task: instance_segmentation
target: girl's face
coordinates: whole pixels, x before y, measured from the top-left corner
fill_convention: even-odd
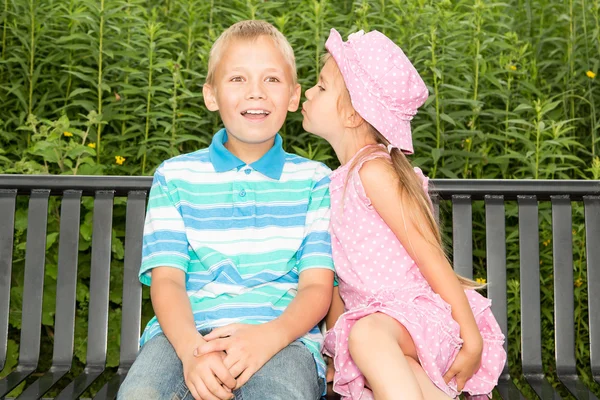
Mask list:
[[[340,104],[346,88],[343,79],[334,59],[331,56],[326,62],[320,73],[319,80],[316,85],[306,91],[306,96],[307,100],[302,105],[303,127],[306,131],[326,139],[330,143],[340,136],[344,131],[344,113],[342,107],[347,105]]]

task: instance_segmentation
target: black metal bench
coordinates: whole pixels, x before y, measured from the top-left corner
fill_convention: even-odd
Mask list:
[[[80,211],[82,196],[93,196],[94,202],[87,353],[86,369],[65,386],[56,399],[79,398],[99,376],[106,374],[107,336],[113,209],[114,197],[127,197],[120,364],[118,370],[95,395],[95,399],[114,398],[138,351],[142,303],[141,288],[137,275],[141,259],[141,242],[147,193],[151,184],[151,177],[118,177],[16,176],[0,175],[0,371],[6,363],[15,214],[17,196],[29,196],[27,235],[19,360],[16,368],[0,381],[0,400],[34,372],[40,376],[25,388],[19,399],[40,399],[71,370],[73,359]],[[493,311],[503,331],[507,333],[507,274],[505,201],[516,201],[518,205],[520,262],[521,354],[523,376],[541,399],[560,398],[544,375],[541,353],[542,340],[540,298],[538,202],[552,202],[555,348],[557,374],[562,384],[578,399],[598,399],[582,382],[577,374],[575,354],[572,228],[572,202],[584,202],[585,221],[591,367],[595,382],[600,382],[600,181],[502,181],[434,180],[436,212],[440,200],[450,200],[452,205],[453,257],[458,273],[471,278],[473,271],[473,229],[472,208],[475,201],[485,201],[485,223],[488,295],[493,301]],[[50,195],[62,197],[60,225],[54,343],[52,365],[48,371],[38,371],[40,351],[48,204]],[[504,399],[525,399],[514,384],[506,365],[497,390]]]

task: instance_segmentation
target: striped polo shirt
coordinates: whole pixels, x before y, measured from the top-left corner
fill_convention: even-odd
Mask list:
[[[280,316],[296,295],[299,275],[303,271],[314,268],[333,270],[329,228],[330,206],[328,168],[323,164],[283,151],[281,137],[277,135],[272,148],[259,160],[251,164],[244,163],[225,148],[228,133],[223,129],[216,133],[209,148],[172,158],[162,163],[156,171],[150,192],[143,239],[142,262],[139,277],[142,284],[151,285],[151,269],[164,266],[182,269],[186,274],[186,288],[191,304],[197,329],[214,328],[234,323],[258,324],[270,321]],[[321,377],[325,376],[325,364],[319,351],[324,337],[316,325],[301,340],[313,354]],[[155,316],[148,324],[141,338],[141,345],[162,331]]]

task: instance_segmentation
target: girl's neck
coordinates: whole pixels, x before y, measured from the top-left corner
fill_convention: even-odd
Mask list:
[[[346,130],[335,143],[331,141],[331,144],[341,165],[345,164],[349,161],[362,149],[366,146],[377,144],[376,140],[368,133],[360,132],[357,130]]]

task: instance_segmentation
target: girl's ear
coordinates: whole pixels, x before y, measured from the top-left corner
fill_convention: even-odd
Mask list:
[[[357,128],[362,125],[365,121],[354,109],[350,109],[352,110],[348,110],[345,120],[346,120],[345,123],[346,127],[351,128]]]

